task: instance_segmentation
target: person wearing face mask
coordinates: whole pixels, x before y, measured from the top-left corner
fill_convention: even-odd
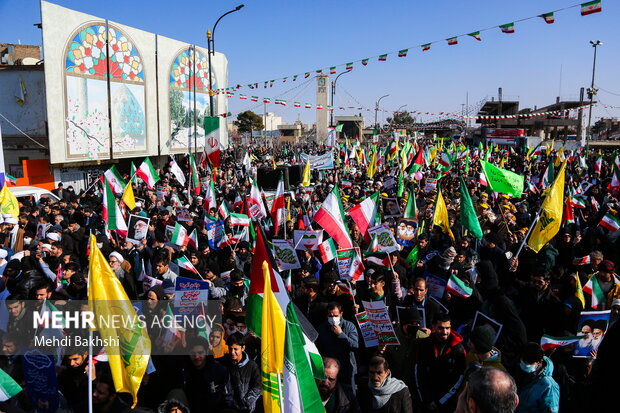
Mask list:
[[[333,302],[328,304],[327,309],[327,320],[320,324],[317,330],[318,337],[315,343],[321,355],[334,358],[340,362],[341,368],[338,377],[341,384],[354,392],[354,376],[357,371],[355,356],[354,352],[359,348],[359,340],[357,330],[354,324],[342,318],[342,308],[339,303]]]
[[[238,299],[244,307],[248,296],[248,289],[244,282],[245,278],[242,272],[238,270],[233,270],[230,275],[231,279],[227,294],[225,299],[228,300],[232,298]]]
[[[422,316],[419,310],[415,308],[398,308],[398,314],[400,322],[396,330],[396,334],[400,344],[395,346],[393,345],[388,346],[383,343],[380,343],[377,350],[378,354],[386,358],[391,366],[392,376],[403,381],[410,388],[413,384],[413,374],[410,361],[414,359],[420,341],[428,336],[427,329],[421,329]]]
[[[392,376],[387,359],[380,356],[375,356],[369,361],[368,372],[368,381],[367,388],[360,391],[360,405],[362,412],[367,413],[383,412],[390,413],[412,413],[413,411],[411,395],[408,388],[403,381],[397,379]]]
[[[552,361],[544,355],[542,348],[536,343],[531,342],[526,343],[521,354],[520,367],[520,371],[516,378],[518,391],[519,403],[515,413],[528,412],[534,412],[557,413],[559,410],[559,405],[560,393],[559,386],[552,376],[554,367]]]

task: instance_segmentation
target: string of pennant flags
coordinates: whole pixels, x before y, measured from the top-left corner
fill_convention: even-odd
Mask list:
[[[434,41],[362,59],[354,60],[350,62],[325,67],[299,74],[264,81],[249,83],[244,85],[238,84],[232,87],[216,89],[216,93],[223,93],[234,92],[246,86],[252,89],[258,89],[260,84],[265,88],[270,88],[277,82],[286,83],[289,79],[294,82],[301,78],[306,79],[310,77],[312,73],[319,75],[327,73],[332,74],[336,74],[344,68],[344,71],[352,70],[356,64],[367,66],[371,60],[377,59],[380,62],[385,62],[391,54],[400,57],[406,57],[412,49],[421,49],[422,52],[429,51],[432,45],[445,42],[449,45],[457,45],[460,38],[470,37],[478,41],[482,41],[481,33],[500,28],[502,33],[510,34],[515,32],[515,24],[529,20],[541,18],[548,24],[554,23],[556,13],[573,8],[580,7],[580,15],[584,16],[600,12],[602,11],[602,0],[594,0],[589,2],[572,5],[545,13],[520,19],[509,23],[492,26],[487,28]]]
[[[518,114],[510,115],[465,115],[454,112],[446,111],[434,112],[414,111],[406,111],[410,114],[418,115],[443,116],[464,119],[484,120],[489,119],[522,119],[558,115],[565,115],[573,111],[578,111],[590,106],[586,104],[575,108],[561,110]],[[285,107],[289,105],[288,101],[284,99],[273,99],[269,97],[249,96],[245,94],[238,94],[239,100],[249,100],[252,102],[261,102],[267,104],[271,104],[280,105]],[[300,101],[294,101],[291,106],[298,108],[334,111],[334,107],[330,105],[303,103]],[[374,109],[362,107],[348,106],[338,106],[338,110],[351,110],[371,112],[377,111],[379,112],[393,114],[399,113],[399,111],[394,111],[382,109]],[[236,96],[234,92],[228,92],[226,97],[231,98]]]

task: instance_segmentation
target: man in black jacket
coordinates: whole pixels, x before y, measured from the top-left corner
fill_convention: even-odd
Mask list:
[[[225,360],[225,364],[229,372],[230,376],[233,393],[233,407],[242,413],[250,413],[254,411],[257,405],[257,401],[261,395],[261,374],[258,365],[252,360],[248,356],[245,352],[245,342],[246,336],[237,332],[228,337],[226,341],[229,352],[228,356]]]
[[[338,383],[337,377],[340,369],[340,364],[337,359],[328,357],[323,358],[325,376],[325,380],[316,380],[320,395],[325,408],[326,413],[358,413],[360,409],[355,396]]]

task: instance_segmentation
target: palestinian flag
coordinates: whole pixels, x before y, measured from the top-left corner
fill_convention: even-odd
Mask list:
[[[353,248],[353,246],[347,226],[346,222],[338,185],[335,185],[332,191],[328,195],[322,204],[320,209],[314,214],[314,219],[337,243],[341,248],[346,249]]]
[[[458,44],[458,40],[457,37],[452,37],[447,39],[446,40],[449,46],[450,45],[454,45]]]
[[[188,238],[186,229],[177,222],[175,222],[174,231],[171,238],[170,242],[178,246],[183,246],[187,244]]]
[[[359,204],[349,210],[349,214],[353,220],[358,226],[366,242],[371,242],[370,234],[368,233],[368,229],[374,226],[379,204],[379,192],[375,192],[374,194],[366,198]],[[341,245],[342,248],[352,248],[350,247],[345,247]]]
[[[336,256],[337,249],[333,238],[329,238],[321,243],[318,248],[321,256],[321,260],[322,260],[324,264],[334,259]]]
[[[191,176],[190,183],[191,187],[193,190],[194,194],[199,195],[201,190],[201,187],[198,172],[197,166],[193,154],[189,151],[189,156],[190,178]]]
[[[179,267],[189,271],[195,274],[200,276],[200,275],[198,271],[191,262],[191,261],[184,256],[180,256],[176,261],[176,262]]]
[[[592,1],[581,4],[581,15],[583,16],[591,14],[601,12],[602,10],[601,0],[596,0]]]
[[[15,396],[23,390],[16,381],[7,373],[4,370],[0,369],[0,403],[8,400]]]
[[[539,15],[539,17],[542,17],[545,21],[547,24],[551,24],[555,22],[554,13],[552,12],[548,13],[547,13]]]
[[[422,149],[421,147],[418,151],[412,166],[409,172],[410,174],[418,172],[425,164],[423,147]]]
[[[385,269],[391,269],[391,263],[389,254],[382,252],[368,252],[364,254],[366,261],[374,265],[382,267]]]
[[[473,288],[468,285],[454,274],[452,274],[449,279],[446,286],[447,291],[456,296],[463,298],[467,298],[471,296],[473,292]]]
[[[104,175],[112,189],[115,195],[120,196],[124,191],[126,184],[121,175],[116,168],[116,165],[114,165],[106,171]]]
[[[378,57],[378,61],[386,61],[387,59],[387,54],[383,54]]]
[[[481,41],[480,31],[476,31],[476,32],[469,33],[468,36],[470,36],[474,38],[479,41]]]
[[[154,189],[155,183],[159,181],[160,177],[157,171],[153,166],[149,158],[147,157],[136,171],[136,175],[138,176],[145,182],[149,189]]]
[[[346,64],[346,70],[352,70],[353,68],[353,62],[350,62]]]
[[[425,44],[421,45],[422,51],[426,51],[430,50],[431,46],[431,43],[427,43],[429,44]]]
[[[605,295],[602,290],[595,275],[592,275],[588,281],[583,287],[583,292],[591,295],[592,299],[591,300],[591,307],[596,310],[601,304],[605,302]]]
[[[253,102],[258,102],[258,96],[251,96],[250,100]]]
[[[514,27],[514,23],[507,23],[509,24],[500,25],[499,27],[503,33],[514,33],[515,31]]]
[[[406,57],[408,52],[408,49],[402,49],[404,50],[399,50],[398,53],[398,57]]]
[[[104,176],[103,187],[103,218],[106,223],[107,230],[117,230],[127,232],[128,228],[126,224],[111,187],[107,180]]]
[[[540,342],[540,346],[541,346],[544,352],[549,350],[567,346],[577,342],[583,337],[577,336],[554,337],[547,335],[543,335]]]
[[[620,221],[610,213],[608,212],[607,212],[600,222],[601,223],[598,224],[607,229],[611,232],[615,232],[619,230],[620,228]]]

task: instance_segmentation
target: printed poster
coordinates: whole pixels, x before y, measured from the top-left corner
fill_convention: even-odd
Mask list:
[[[390,229],[382,224],[376,226],[369,229],[368,231],[372,238],[372,234],[376,236],[379,246],[379,251],[389,253],[398,252],[400,248],[393,235]]]
[[[378,346],[379,342],[378,336],[373,327],[370,321],[366,312],[363,312],[356,314],[356,320],[360,329],[365,346],[367,348]]]
[[[304,251],[308,249],[313,250],[318,250],[318,246],[322,243],[323,239],[323,230],[294,230],[294,241],[295,249]]]
[[[382,301],[374,301],[370,302],[366,301],[362,301],[362,303],[369,319],[378,337],[379,342],[389,345],[400,345],[399,341],[397,337],[384,302]]]
[[[295,249],[293,247],[292,240],[274,239],[272,241],[274,257],[279,270],[282,271],[296,269],[301,268],[301,265]]]
[[[432,297],[436,298],[440,302],[442,300],[447,283],[447,281],[441,278],[427,272],[422,275],[426,280],[428,290],[428,294]]]
[[[591,352],[597,350],[606,333],[609,326],[610,316],[610,310],[604,311],[582,311],[580,317],[578,325],[578,331],[577,335],[582,337],[576,344],[573,357],[578,358],[592,358]]]
[[[209,291],[209,283],[207,282],[178,276],[175,281],[174,309],[176,314],[181,314],[185,315],[190,314],[198,314],[200,305],[208,301]]]

